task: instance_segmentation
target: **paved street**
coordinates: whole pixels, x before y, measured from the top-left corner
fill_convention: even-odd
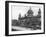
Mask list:
[[[26,31],[24,30],[29,31],[32,29],[23,27],[16,26],[12,26],[13,29],[16,29],[22,31]]]

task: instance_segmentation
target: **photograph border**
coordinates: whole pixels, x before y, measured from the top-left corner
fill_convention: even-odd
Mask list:
[[[35,2],[28,2],[16,1],[5,1],[5,36],[13,36],[24,35],[29,35],[40,34],[45,34],[45,3]],[[22,34],[15,34],[9,35],[9,3],[21,3],[32,4],[42,4],[44,7],[43,11],[44,9],[44,20],[43,18],[44,22],[44,32],[40,33],[34,33]]]

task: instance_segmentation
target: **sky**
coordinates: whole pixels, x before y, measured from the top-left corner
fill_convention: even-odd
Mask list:
[[[35,6],[37,7],[33,6],[28,6],[17,5],[13,5],[11,11],[12,9],[12,19],[17,19],[18,20],[19,13],[21,13],[21,16],[25,17],[24,16],[30,8],[31,7],[31,9],[32,9],[34,13],[33,14],[35,17],[38,13],[39,7]]]

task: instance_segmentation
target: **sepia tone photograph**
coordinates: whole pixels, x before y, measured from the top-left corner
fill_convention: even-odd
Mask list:
[[[17,3],[19,2],[16,2],[12,3],[14,2],[9,2],[8,6],[9,5],[8,9],[9,11],[9,23],[8,21],[9,25],[9,35],[14,34],[30,34],[28,33],[32,34],[35,33],[33,34],[37,33],[35,34],[40,33],[38,34],[43,33],[44,33],[44,25],[45,27],[44,22],[44,12],[45,14],[44,9],[44,3],[33,3],[29,2],[31,3],[27,2],[26,3],[24,2],[20,3],[22,2]]]

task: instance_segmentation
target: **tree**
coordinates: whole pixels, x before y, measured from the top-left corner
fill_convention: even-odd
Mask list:
[[[19,20],[21,18],[21,14],[19,12]]]
[[[30,8],[27,13],[28,16],[33,15],[33,11],[30,9],[32,8]]]
[[[41,11],[39,7],[39,9],[38,14],[41,15]]]
[[[41,10],[40,7],[38,13],[37,17],[41,18]]]

